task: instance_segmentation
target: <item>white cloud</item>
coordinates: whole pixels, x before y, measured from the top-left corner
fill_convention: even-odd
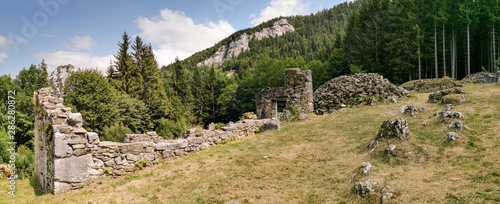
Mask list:
[[[310,2],[302,2],[305,0],[272,0],[266,8],[261,10],[259,15],[252,14],[250,17],[251,21],[250,22],[251,24],[256,25],[276,17],[282,16],[301,15],[310,14]]]
[[[40,62],[43,58],[47,64],[49,73],[56,69],[58,66],[63,65],[72,64],[76,68],[97,68],[101,73],[105,74],[108,66],[109,66],[110,60],[114,60],[114,55],[102,56],[103,57],[98,56],[94,56],[90,53],[83,52],[61,51],[57,51],[59,52],[45,53],[46,52],[37,53],[33,56]]]
[[[71,50],[88,50],[96,46],[97,44],[90,36],[86,35],[87,36],[76,36],[70,39],[70,41],[72,44],[63,43],[64,46]]]
[[[7,54],[2,52],[0,54],[0,63],[3,63],[5,60],[6,59],[8,58]]]
[[[1,36],[0,34],[0,49],[1,47],[4,51],[8,51],[10,49],[11,45],[10,39],[9,41],[5,36]]]
[[[180,11],[175,11],[167,9],[163,9],[160,16],[149,18],[143,17],[139,17],[136,22],[142,31],[139,35],[144,39],[152,43],[158,43],[161,47],[154,52],[160,66],[172,63],[177,56],[182,60],[197,52],[214,45],[214,44],[228,36],[236,31],[227,21],[223,21],[221,20],[216,23],[211,21],[206,21],[205,23],[195,24],[193,20]]]

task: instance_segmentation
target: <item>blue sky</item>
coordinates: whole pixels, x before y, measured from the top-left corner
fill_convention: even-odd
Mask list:
[[[121,35],[125,31],[132,36],[139,35],[145,41],[152,44],[157,59],[160,65],[166,65],[172,62],[176,56],[183,59],[216,43],[236,31],[254,26],[262,22],[277,16],[301,15],[315,13],[324,8],[330,8],[346,0],[195,0],[176,1],[156,0],[135,1],[129,0],[109,0],[105,1],[89,0],[1,0],[0,7],[0,75],[9,74],[14,78],[22,68],[29,68],[30,64],[39,64],[43,58],[48,65],[50,73],[59,65],[72,64],[76,67],[87,67],[105,70],[118,50],[118,43],[121,39]]]

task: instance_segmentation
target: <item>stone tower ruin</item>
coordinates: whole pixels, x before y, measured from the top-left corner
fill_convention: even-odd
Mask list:
[[[302,71],[298,68],[289,68],[285,70],[284,87],[280,87],[266,88],[261,91],[255,96],[256,100],[257,117],[260,119],[269,118],[278,118],[278,102],[282,101],[286,102],[285,110],[292,111],[291,108],[301,113],[311,113],[314,111],[313,100],[313,95],[312,74],[310,70],[306,70]]]

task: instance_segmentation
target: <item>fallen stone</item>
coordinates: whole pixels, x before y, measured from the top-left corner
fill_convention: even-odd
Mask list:
[[[452,141],[456,141],[455,140],[460,138],[460,136],[454,132],[448,132],[447,135],[448,139]]]
[[[389,156],[391,156],[395,149],[396,149],[396,145],[388,145],[386,148],[386,154]]]
[[[54,182],[54,195],[57,195],[68,192],[71,190],[71,185],[63,182],[55,181]]]
[[[264,119],[263,125],[260,128],[260,130],[261,132],[273,130],[279,130],[281,125],[279,120],[275,119]]]
[[[456,121],[458,122],[453,122],[447,127],[450,129],[455,129],[459,131],[463,130],[467,130],[469,129],[466,125],[465,126],[463,121]]]
[[[355,186],[356,193],[362,196],[362,197],[366,197],[372,191],[373,191],[372,187],[378,183],[374,182],[356,182],[354,188]]]
[[[384,203],[392,197],[394,195],[391,193],[384,193],[383,195],[382,193],[381,202]]]
[[[308,115],[304,113],[300,113],[299,117],[296,119],[300,120],[304,120],[308,118]]]
[[[374,168],[369,162],[363,162],[362,164],[363,170],[362,170],[365,175],[369,173],[370,170]]]

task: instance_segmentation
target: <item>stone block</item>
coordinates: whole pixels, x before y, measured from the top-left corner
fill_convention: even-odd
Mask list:
[[[136,155],[130,154],[126,154],[126,159],[130,161],[135,161],[133,162],[138,161],[138,157]]]
[[[75,127],[82,127],[83,123],[83,119],[81,114],[79,113],[72,113],[68,115],[68,124]]]
[[[204,150],[210,147],[211,146],[207,143],[202,143],[204,144],[201,144],[199,148],[200,150]]]
[[[84,144],[76,144],[72,145],[72,148],[75,149],[82,149],[86,147],[86,145]]]
[[[162,152],[163,156],[163,158],[165,158],[174,157],[175,155],[174,156],[174,151],[168,150],[166,150]]]
[[[101,169],[92,169],[89,171],[89,175],[96,176],[105,174],[103,173],[105,172]]]
[[[74,155],[79,156],[90,153],[90,149],[85,148],[83,149],[75,149],[73,152]]]
[[[87,142],[87,138],[85,136],[77,135],[70,135],[69,137],[68,144],[72,145],[77,144],[86,144]]]
[[[136,167],[134,166],[136,165],[128,165],[126,166],[122,169],[126,172],[130,172],[134,171]]]
[[[121,153],[126,154],[138,154],[142,152],[143,148],[143,143],[124,143],[119,146],[120,150]]]
[[[53,136],[54,138],[54,155],[57,157],[65,157],[71,155],[72,151],[72,150],[71,146],[68,145],[69,137],[69,135],[56,132]]]
[[[98,169],[99,169],[104,166],[104,162],[103,161],[99,159],[93,158],[93,163],[91,164],[91,168]]]
[[[68,192],[71,190],[71,185],[67,183],[55,181],[54,184],[54,195],[57,195]]]
[[[110,159],[112,160],[109,160],[105,162],[104,161],[105,166],[110,167],[114,167],[116,164],[114,159]]]
[[[113,171],[113,175],[116,176],[120,176],[125,174],[125,171],[122,169],[117,169],[119,170],[116,169],[114,170]]]
[[[149,161],[153,161],[155,158],[153,153],[140,153],[138,157],[140,161],[145,160]]]
[[[77,128],[73,129],[72,133],[77,134],[85,134],[88,132],[82,127]]]
[[[87,139],[90,144],[99,144],[100,142],[100,140],[98,134],[94,132],[87,132]]]
[[[180,139],[176,140],[176,143],[179,144],[180,149],[181,148],[185,148],[187,147],[189,143],[188,144],[188,140],[184,139]]]
[[[281,125],[279,120],[275,119],[265,119],[263,124],[260,128],[261,132],[272,130],[279,130]]]
[[[91,166],[93,163],[92,156],[89,154],[81,156],[73,156],[66,158],[56,158],[54,162],[54,175],[55,181],[70,182],[74,183],[77,182],[85,182],[88,176],[88,172],[90,171]]]

